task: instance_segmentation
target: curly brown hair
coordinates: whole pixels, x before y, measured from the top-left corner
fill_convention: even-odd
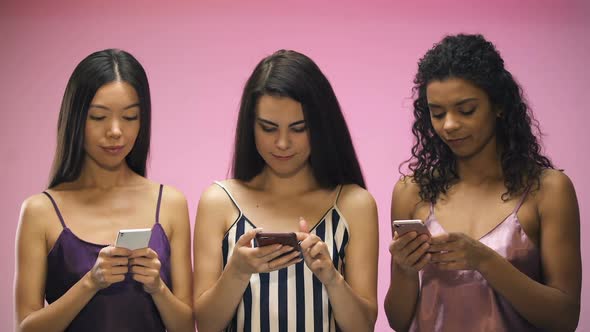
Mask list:
[[[486,92],[493,107],[502,110],[502,115],[498,120],[496,130],[497,141],[503,148],[500,157],[506,191],[501,198],[505,200],[533,185],[539,185],[542,169],[554,167],[550,159],[542,154],[542,149],[537,137],[541,135],[539,126],[525,100],[522,90],[509,71],[505,69],[503,60],[493,44],[480,35],[470,35],[460,34],[445,37],[442,41],[433,46],[418,63],[418,71],[414,80],[413,92],[416,97],[413,103],[414,122],[411,130],[416,140],[411,150],[412,157],[400,165],[400,173],[402,165],[407,164],[413,178],[420,188],[419,195],[422,200],[434,203],[439,195],[446,193],[452,184],[458,180],[455,156],[450,149],[435,132],[431,122],[426,95],[426,86],[433,81],[442,81],[449,78],[458,78],[465,79]]]

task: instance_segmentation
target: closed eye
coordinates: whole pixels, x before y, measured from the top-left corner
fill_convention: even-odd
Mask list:
[[[445,112],[436,113],[432,113],[431,111],[431,116],[434,118],[439,119],[443,118],[445,114]]]
[[[460,111],[462,114],[467,116],[471,115],[476,111],[476,107],[474,107],[470,109],[465,111]]]
[[[133,116],[124,116],[123,118],[128,121],[133,121],[138,119],[140,117],[137,115]]]
[[[106,118],[106,116],[99,116],[89,115],[89,119],[96,121],[100,121]]]
[[[260,124],[261,129],[265,132],[273,132],[277,130],[277,128],[275,127],[267,126]]]
[[[292,131],[296,132],[297,133],[302,133],[306,131],[307,129],[307,127],[305,126],[302,126],[298,127],[291,127]]]

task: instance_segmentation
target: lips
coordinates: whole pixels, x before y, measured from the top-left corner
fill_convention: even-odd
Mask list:
[[[290,155],[284,156],[272,154],[273,157],[279,160],[284,161],[289,160],[295,155]]]
[[[125,146],[108,146],[106,147],[102,147],[103,150],[110,154],[115,155],[116,155],[123,151],[124,147]]]
[[[469,137],[464,137],[462,138],[448,139],[446,140],[449,145],[454,146],[459,146],[463,144],[468,138]]]

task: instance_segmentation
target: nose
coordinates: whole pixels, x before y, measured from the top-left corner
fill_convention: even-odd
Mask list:
[[[119,138],[122,134],[120,123],[117,119],[113,119],[109,125],[109,127],[107,131],[107,136],[110,138],[115,138],[115,139]]]
[[[287,150],[290,146],[291,142],[288,130],[281,130],[283,131],[279,131],[275,144],[279,150]]]
[[[444,119],[443,128],[446,132],[452,132],[460,128],[461,125],[459,120],[457,116],[451,112],[447,112]]]

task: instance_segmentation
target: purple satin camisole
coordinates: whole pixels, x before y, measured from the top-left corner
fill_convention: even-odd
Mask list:
[[[158,311],[150,295],[143,290],[142,284],[132,279],[128,273],[124,281],[113,284],[97,293],[77,315],[65,331],[101,332],[106,331],[127,331],[164,332],[165,328]],[[45,289],[46,300],[50,304],[61,297],[93,267],[98,256],[99,251],[106,246],[87,242],[79,238],[67,227],[55,201],[48,192],[43,192],[51,201],[62,225],[63,229],[47,257],[47,273]],[[156,210],[156,214],[149,245],[158,255],[161,265],[160,275],[165,284],[172,290],[170,271],[170,248],[168,239],[159,221],[159,212],[163,186],[160,185]]]

